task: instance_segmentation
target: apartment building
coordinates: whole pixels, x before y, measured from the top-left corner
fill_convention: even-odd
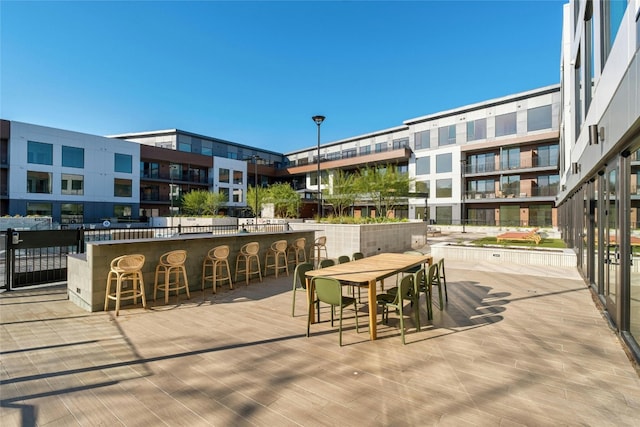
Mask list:
[[[394,165],[402,172],[408,173],[414,184],[412,191],[420,196],[407,198],[396,209],[396,216],[414,219],[428,219],[441,224],[466,224],[551,227],[557,224],[555,198],[559,183],[559,129],[560,89],[559,84],[430,115],[407,120],[401,126],[321,145],[319,154],[322,191],[330,191],[331,177],[336,170],[355,171],[366,166]],[[314,198],[318,191],[317,167],[318,147],[313,147],[285,154],[288,160],[287,175],[297,183],[308,199]],[[354,206],[354,216],[371,215],[372,205],[364,200]]]
[[[572,1],[564,7],[563,24],[561,88],[562,92],[560,189],[557,198],[559,225],[565,240],[578,254],[580,270],[607,316],[636,358],[640,361],[640,225],[640,71],[640,1],[582,1]]]
[[[247,213],[246,192],[248,185],[266,186],[274,182],[276,170],[282,168],[283,160],[282,154],[224,140],[175,129],[114,135],[109,137],[135,142],[141,145],[141,207],[147,216],[171,215],[171,211],[178,213],[177,204],[182,194],[193,190],[204,189],[223,194],[226,201],[224,212],[234,216],[243,216]]]
[[[2,170],[2,215],[34,215],[51,216],[61,223],[82,223],[86,218],[105,219],[116,217],[131,217],[138,214],[140,194],[139,175],[140,151],[138,145],[103,137],[13,121],[2,121],[2,151],[3,155]]]

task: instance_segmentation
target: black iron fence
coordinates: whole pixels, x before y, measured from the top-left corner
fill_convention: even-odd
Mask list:
[[[83,228],[60,230],[48,230],[28,231],[8,229],[6,233],[0,236],[0,287],[7,290],[27,286],[54,283],[67,280],[67,254],[85,253],[86,242],[117,240],[126,240],[150,238],[164,238],[192,234],[211,234],[220,235],[238,233],[273,232],[289,231],[288,223],[268,224],[186,226],[137,228],[133,227],[115,228]]]

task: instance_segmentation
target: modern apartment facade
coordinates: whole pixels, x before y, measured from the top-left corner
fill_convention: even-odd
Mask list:
[[[13,121],[3,121],[2,151],[7,162],[2,164],[2,181],[0,187],[7,192],[2,195],[2,215],[34,215],[51,216],[61,223],[82,223],[85,218],[131,217],[139,212],[140,186],[139,176],[140,148],[134,144],[109,138]]]
[[[551,227],[557,224],[555,201],[559,180],[559,127],[560,91],[559,84],[405,121],[401,126],[321,145],[319,155],[323,186],[330,186],[332,176],[337,170],[356,171],[363,167],[393,165],[410,176],[414,186],[412,190],[419,197],[409,197],[398,205],[395,215],[412,219],[428,219],[441,224],[465,224]],[[288,165],[285,172],[310,199],[318,192],[317,168],[318,147],[311,147],[303,150],[287,153]],[[371,215],[372,203],[361,202],[354,206],[354,216]],[[321,187],[325,192],[332,189]]]
[[[559,210],[559,225],[564,238],[578,254],[580,270],[611,322],[637,359],[640,360],[640,194],[640,37],[640,1],[582,1],[572,1],[564,6],[561,85],[562,89],[560,190],[556,200]]]

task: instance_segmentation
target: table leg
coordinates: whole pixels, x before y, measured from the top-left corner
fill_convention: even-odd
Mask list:
[[[313,302],[313,289],[311,289],[311,281],[309,278],[305,278],[306,282],[307,302],[307,304],[309,312],[308,314],[310,318],[310,323],[316,323],[314,322],[315,314],[315,304],[311,303]]]
[[[368,294],[369,302],[369,322],[370,340],[376,340],[377,336],[377,314],[376,291],[376,286],[377,280],[369,281],[369,296]]]

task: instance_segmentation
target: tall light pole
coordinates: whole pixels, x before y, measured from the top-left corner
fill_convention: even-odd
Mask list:
[[[258,223],[258,202],[259,204],[258,197],[258,182],[257,163],[258,159],[261,159],[256,155],[252,155],[252,159],[254,163],[254,174],[255,206],[255,218],[254,222],[255,222],[256,227]]]
[[[325,119],[325,116],[320,115],[312,116],[312,120],[316,123],[317,127],[317,187],[318,185],[317,198],[318,206],[317,210],[319,218],[323,217],[321,211],[322,207],[321,181],[320,172],[320,126]]]
[[[170,164],[169,168],[170,176],[170,189],[169,193],[170,201],[170,211],[171,223],[171,227],[173,227],[173,219],[174,211],[173,207],[174,195],[174,176],[173,170],[177,169],[177,165],[173,164]]]
[[[257,161],[262,159],[262,158],[255,154],[254,154],[249,157],[248,157],[244,160],[247,160],[251,159],[253,161],[254,165],[254,180],[255,202],[255,206],[254,219],[256,226],[258,222],[258,184]]]
[[[461,163],[461,197],[462,195],[461,204],[461,215],[462,229],[462,233],[466,233],[465,228],[465,210],[466,188],[465,176],[466,170],[466,160],[462,158]]]

